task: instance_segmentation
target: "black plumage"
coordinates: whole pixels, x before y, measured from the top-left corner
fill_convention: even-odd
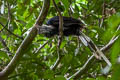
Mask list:
[[[79,31],[83,28],[83,24],[80,20],[70,17],[64,17],[63,15],[63,34],[64,36],[75,35],[79,35]],[[47,25],[50,26],[52,26],[51,30],[48,31],[50,32],[45,33],[46,38],[47,37],[51,37],[55,35],[59,35],[59,16],[56,16],[51,18],[47,21]]]

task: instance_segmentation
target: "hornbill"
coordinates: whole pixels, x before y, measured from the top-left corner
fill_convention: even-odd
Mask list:
[[[91,37],[86,36],[82,31],[82,29],[83,29],[85,28],[83,23],[79,20],[71,17],[67,17],[63,16],[63,35],[65,36],[74,35],[79,36],[79,38],[84,45],[89,47],[92,52],[93,52],[95,57],[98,59],[104,58],[103,59],[107,64],[108,65],[107,68],[109,65],[109,70],[111,66],[111,63],[110,62],[104,54],[99,49],[90,38]],[[43,25],[38,28],[38,30],[39,34],[43,34],[47,37],[53,37],[55,35],[59,35],[59,16],[54,16],[56,17],[51,18],[48,20],[46,25]]]
[[[79,36],[80,35],[79,31],[81,31],[84,27],[83,28],[84,24],[79,20],[71,17],[67,17],[63,16],[63,34],[64,36],[75,35]],[[46,25],[41,26],[40,30],[39,28],[39,33],[41,33],[45,35],[47,37],[51,37],[55,35],[59,35],[59,16],[56,16],[48,20]]]

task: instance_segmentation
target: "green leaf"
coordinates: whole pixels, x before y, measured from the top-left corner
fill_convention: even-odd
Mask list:
[[[120,54],[120,49],[118,49],[120,45],[120,37],[113,46],[112,48],[111,55],[112,62],[113,64],[117,62],[116,61],[117,58]]]
[[[86,4],[80,3],[79,3],[82,8],[87,9],[87,8]]]
[[[104,36],[102,37],[106,40],[110,40],[111,39],[114,34],[115,36],[116,30],[117,28],[120,23],[120,12],[117,13],[109,18],[108,17],[107,24],[108,24],[106,32]]]
[[[60,44],[60,49],[61,49],[65,46],[66,42],[67,41],[62,41],[61,46]]]
[[[65,76],[58,76],[53,80],[67,80],[63,77]]]
[[[4,52],[2,51],[0,51],[0,58],[5,58],[9,59],[8,55]]]
[[[21,35],[21,30],[19,29],[15,29],[14,32],[15,33],[19,35]]]
[[[113,70],[112,79],[110,80],[120,80],[120,64],[116,64],[115,66],[114,64]]]
[[[68,11],[69,7],[69,1],[67,0],[61,0],[64,5],[66,10]]]
[[[108,18],[107,22],[108,20],[108,26],[113,29],[115,29],[120,23],[120,12],[117,13],[109,18]]]
[[[93,78],[87,78],[89,79],[84,79],[87,80],[97,80]]]
[[[54,74],[52,70],[48,70],[44,72],[44,78],[46,79],[50,79],[54,78]]]
[[[63,61],[66,66],[70,64],[73,57],[71,54],[66,54],[63,59],[65,61]]]
[[[61,0],[55,0],[56,4]]]

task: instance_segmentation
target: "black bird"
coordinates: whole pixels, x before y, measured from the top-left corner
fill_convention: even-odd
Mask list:
[[[79,20],[71,17],[64,17],[63,15],[63,35],[65,36],[74,35],[78,35],[76,36],[80,35],[79,32],[83,27],[83,23]],[[47,26],[43,25],[45,26],[42,26],[39,32],[45,34],[46,37],[51,37],[55,35],[59,35],[59,16],[57,16],[50,18],[47,22]]]
[[[85,33],[80,32],[81,30],[81,29],[85,28],[83,24],[80,20],[74,18],[68,17],[64,17],[63,15],[63,34],[64,36],[75,35],[79,36],[79,37],[81,41],[85,46],[89,46],[90,50],[92,50],[95,54],[93,55],[95,55],[97,59],[101,59],[101,57],[103,58],[106,63],[107,63],[109,67],[108,68],[112,67],[111,66],[111,63],[110,62],[106,57],[99,49],[89,37],[84,34]],[[56,16],[52,18],[47,21],[47,25],[44,25],[39,28],[39,33],[45,34],[46,37],[51,37],[55,35],[59,35],[59,16]]]

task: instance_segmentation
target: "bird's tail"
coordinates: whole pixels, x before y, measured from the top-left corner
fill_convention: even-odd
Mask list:
[[[112,65],[105,55],[104,55],[102,51],[100,51],[100,50],[94,43],[90,38],[80,31],[80,35],[79,38],[85,46],[88,46],[93,53],[94,55],[97,59],[101,59],[102,58],[107,64],[107,65],[111,67]]]

